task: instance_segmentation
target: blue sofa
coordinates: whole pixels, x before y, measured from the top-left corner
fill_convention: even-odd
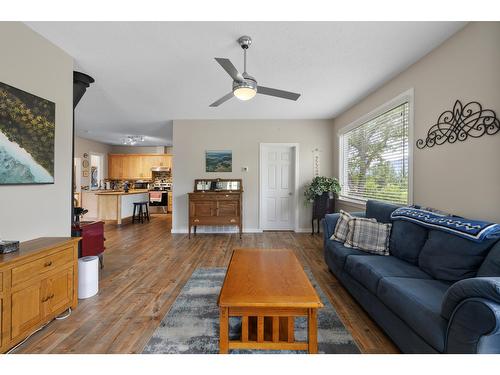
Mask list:
[[[324,256],[330,271],[336,276],[352,295],[404,353],[500,353],[500,241],[496,239],[476,243],[439,230],[431,230],[413,223],[399,220],[391,221],[390,214],[399,206],[375,201],[367,201],[366,213],[354,213],[355,216],[374,218],[378,221],[393,224],[390,241],[390,256],[372,255],[362,251],[345,247],[342,243],[330,239],[340,214],[327,214],[324,223]]]

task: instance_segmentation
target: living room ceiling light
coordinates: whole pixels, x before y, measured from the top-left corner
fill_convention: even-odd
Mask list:
[[[144,136],[127,136],[127,137],[122,139],[122,143],[125,145],[131,145],[131,146],[136,144],[139,142],[144,142]]]
[[[248,74],[246,70],[247,66],[247,50],[252,43],[252,39],[248,36],[243,36],[238,39],[238,42],[243,50],[244,54],[244,69],[243,73],[239,73],[238,71],[229,59],[223,58],[214,58],[230,76],[233,80],[233,84],[232,91],[210,105],[210,107],[216,107],[230,99],[234,96],[240,100],[247,101],[253,98],[257,93],[270,96],[287,99],[295,101],[300,97],[300,94],[292,92],[266,87],[262,86],[258,86],[256,79]]]
[[[233,84],[233,93],[235,97],[243,101],[251,100],[257,93],[257,82],[250,77],[245,80],[246,81],[240,82],[235,81]]]

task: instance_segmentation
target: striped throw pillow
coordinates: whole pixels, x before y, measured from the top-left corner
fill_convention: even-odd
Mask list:
[[[389,241],[392,224],[380,223],[369,219],[352,217],[348,224],[349,228],[349,232],[344,246],[355,248],[367,252],[379,255],[389,255]]]

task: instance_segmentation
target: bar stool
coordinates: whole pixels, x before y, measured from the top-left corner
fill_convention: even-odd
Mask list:
[[[146,202],[134,202],[133,214],[132,223],[135,223],[137,219],[137,222],[144,223],[144,218],[146,218],[149,223],[150,219],[148,206],[149,202],[145,201]],[[136,209],[137,211],[137,217],[136,214]],[[144,211],[143,207],[145,207]]]

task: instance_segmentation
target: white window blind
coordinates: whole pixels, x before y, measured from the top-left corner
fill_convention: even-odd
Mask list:
[[[409,125],[409,103],[405,102],[342,134],[340,139],[342,172],[341,177],[342,195],[349,198],[360,200],[373,199],[404,204],[408,203],[408,182],[409,178],[408,151]]]

